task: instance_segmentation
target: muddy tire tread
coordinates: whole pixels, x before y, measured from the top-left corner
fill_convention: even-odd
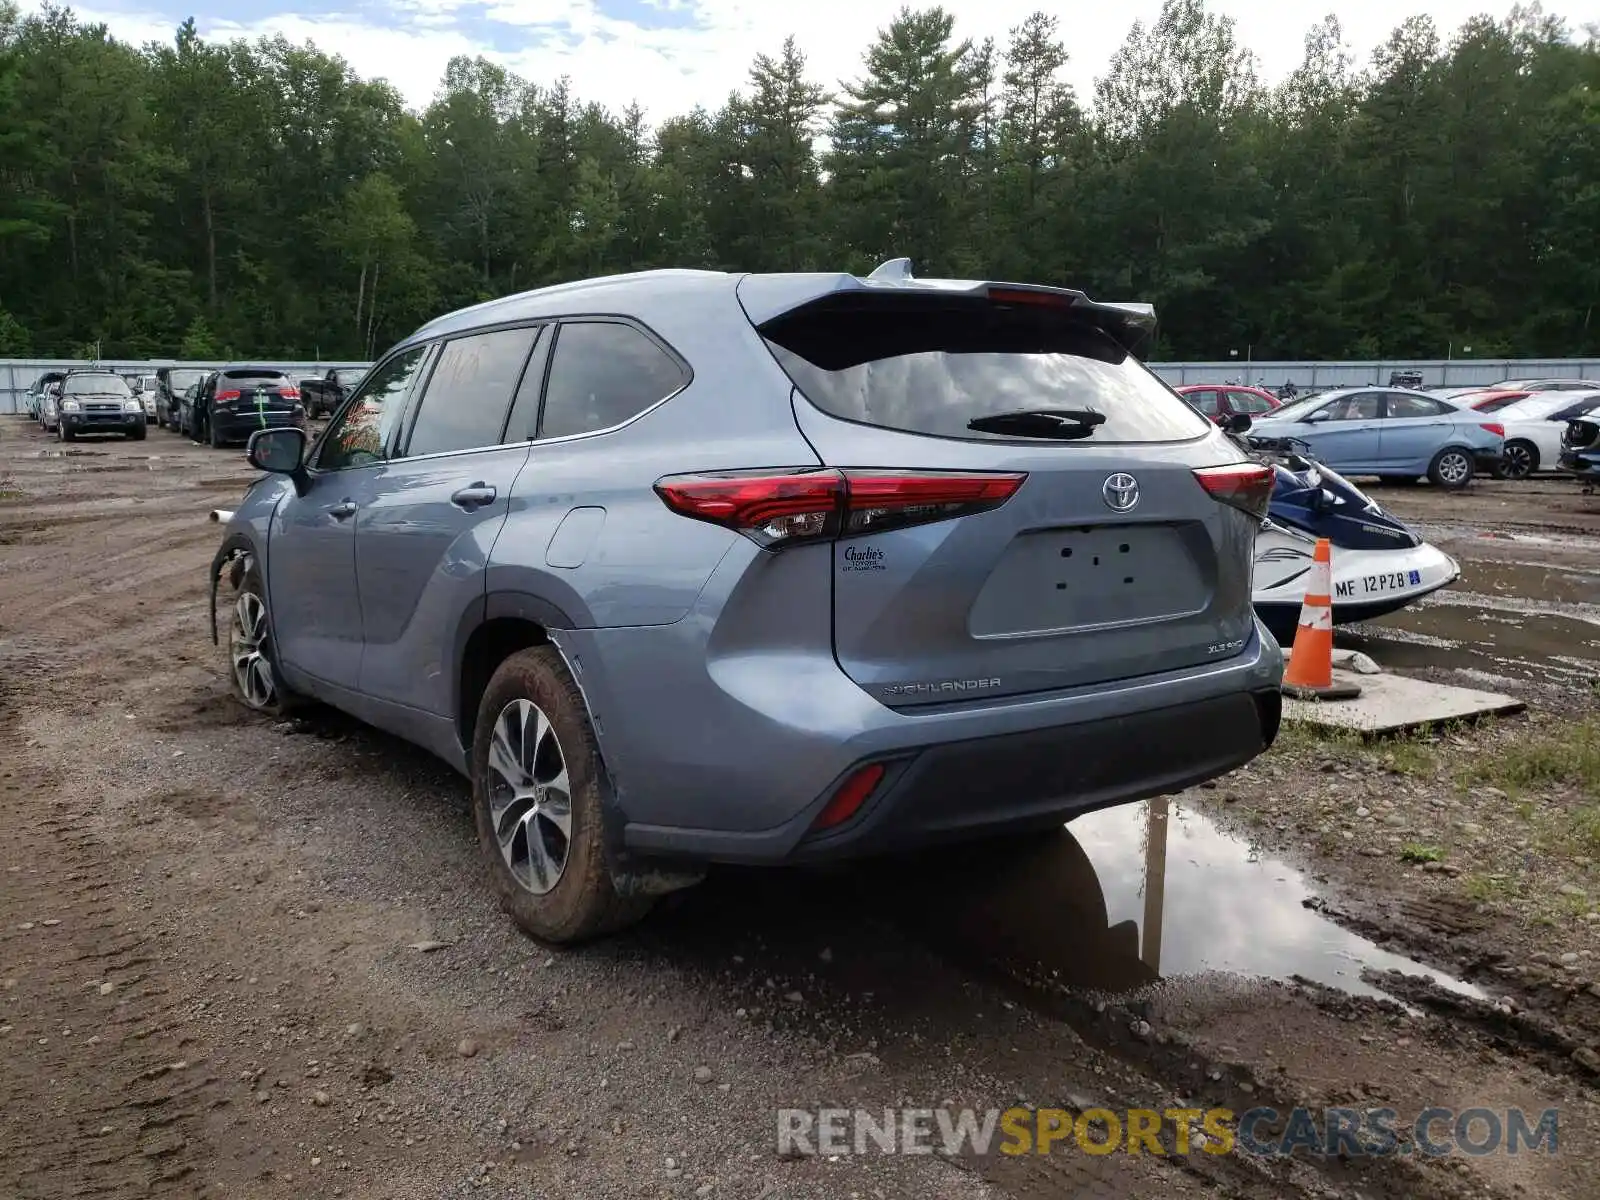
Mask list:
[[[603,788],[604,770],[585,703],[558,650],[548,645],[521,650],[507,657],[495,671],[479,705],[471,761],[474,818],[481,846],[500,905],[525,932],[542,941],[567,946],[616,932],[639,921],[653,905],[654,896],[619,896],[613,884],[604,845]],[[515,699],[530,699],[549,716],[562,749],[572,784],[572,831],[566,871],[554,888],[544,896],[535,896],[519,887],[504,864],[491,826],[484,778],[494,724],[503,707]]]

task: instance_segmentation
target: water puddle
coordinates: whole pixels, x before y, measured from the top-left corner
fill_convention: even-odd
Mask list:
[[[1105,810],[1076,819],[1059,835],[1045,837],[1023,853],[1012,847],[985,863],[982,851],[961,884],[951,889],[945,873],[943,892],[924,912],[939,915],[943,939],[955,938],[966,955],[981,953],[1045,971],[1067,986],[1106,991],[1130,990],[1167,978],[1215,972],[1278,980],[1298,977],[1357,995],[1379,996],[1385,993],[1360,978],[1364,969],[1425,976],[1452,993],[1481,998],[1479,989],[1353,933],[1304,904],[1317,894],[1300,871],[1228,835],[1202,815],[1169,799]]]
[[[1600,674],[1600,572],[1548,563],[1465,560],[1461,581],[1412,607],[1377,621],[1340,628],[1338,644],[1365,651],[1386,669],[1445,668],[1476,677],[1568,687],[1585,686]]]

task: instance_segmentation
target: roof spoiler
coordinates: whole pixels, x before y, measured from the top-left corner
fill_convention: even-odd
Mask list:
[[[1060,308],[1097,324],[1129,353],[1139,357],[1148,347],[1158,325],[1154,305],[1140,302],[1098,302],[1076,289],[1039,284],[915,277],[911,259],[901,257],[882,262],[865,277],[844,273],[800,273],[784,275],[747,275],[738,284],[738,296],[749,320],[756,327],[815,304],[878,293],[940,294]]]

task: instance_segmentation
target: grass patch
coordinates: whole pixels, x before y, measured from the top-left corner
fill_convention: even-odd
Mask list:
[[[1592,853],[1600,854],[1600,807],[1590,806],[1578,811],[1575,815],[1573,825],[1573,836],[1578,843]]]
[[[1412,740],[1398,740],[1392,744],[1382,756],[1381,762],[1388,768],[1403,775],[1435,775],[1437,767],[1437,760],[1432,749],[1428,745]]]
[[[1442,861],[1445,856],[1444,852],[1441,848],[1414,843],[1408,843],[1401,848],[1400,856],[1402,861],[1410,863],[1425,863]]]
[[[1539,733],[1522,739],[1512,739],[1494,749],[1484,748],[1467,767],[1468,775],[1474,782],[1496,786],[1509,792],[1539,786],[1562,785],[1576,787],[1588,795],[1600,799],[1600,719],[1591,718],[1561,728],[1557,733]]]
[[[1475,902],[1488,902],[1513,899],[1519,896],[1520,888],[1513,880],[1504,875],[1496,874],[1474,874],[1465,877],[1461,884],[1464,896]]]

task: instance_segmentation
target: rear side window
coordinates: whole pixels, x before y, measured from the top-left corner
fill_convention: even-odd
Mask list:
[[[1193,392],[1185,393],[1185,398],[1207,416],[1215,416],[1219,411],[1219,394],[1213,390],[1202,390]]]
[[[640,329],[616,322],[584,321],[563,323],[559,329],[549,373],[539,430],[540,437],[551,438],[599,431],[622,424],[675,393],[689,382],[683,366]]]
[[[1051,409],[1094,410],[1106,417],[1085,444],[1186,440],[1206,434],[1213,427],[1107,333],[1091,323],[1049,308],[999,305],[969,298],[870,298],[811,304],[767,323],[759,330],[784,370],[811,404],[840,419],[912,433],[968,440],[1018,440],[1013,436],[972,431],[967,422],[997,414]]]
[[[1387,400],[1387,413],[1389,417],[1404,419],[1444,415],[1450,411],[1447,407],[1436,401],[1424,397],[1390,394]]]
[[[408,456],[435,454],[499,445],[507,414],[538,329],[523,327],[461,337],[445,342],[428,382],[410,432],[406,452]]]
[[[1233,411],[1251,414],[1265,413],[1272,410],[1273,406],[1266,398],[1253,393],[1233,392],[1229,397]]]

